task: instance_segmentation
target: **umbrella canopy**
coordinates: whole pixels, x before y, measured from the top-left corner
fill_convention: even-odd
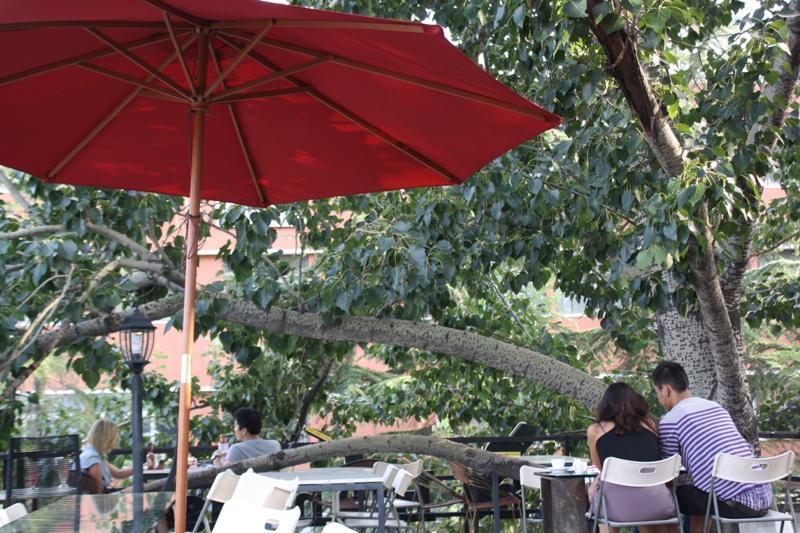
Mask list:
[[[172,0],[166,5],[157,0],[73,1],[31,0],[5,3],[0,13],[0,122],[13,126],[0,145],[0,163],[54,182],[100,187],[114,187],[188,196],[190,167],[187,109],[201,101],[207,110],[201,198],[255,206],[402,188],[459,183],[505,151],[559,124],[562,119],[536,106],[499,83],[448,42],[439,26],[364,17],[250,0]],[[202,92],[196,88],[201,69],[207,72],[207,86]],[[200,59],[200,42],[209,44]]]
[[[201,198],[257,206],[384,190],[460,183],[501,153],[561,123],[561,119],[526,100],[499,83],[450,44],[437,26],[356,16],[248,0],[19,0],[4,2],[0,16],[0,121],[4,126],[0,163],[55,183],[137,190],[190,197],[187,247],[194,249]],[[193,345],[196,261],[187,261],[178,434],[176,532],[184,533],[191,358]]]

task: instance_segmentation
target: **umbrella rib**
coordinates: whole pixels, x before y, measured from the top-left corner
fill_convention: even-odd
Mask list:
[[[209,98],[213,91],[240,63],[275,24],[270,24],[263,28],[259,33],[255,35],[245,47],[241,49],[237,55],[220,74],[218,74],[217,78],[206,90],[203,96],[204,100]]]
[[[47,173],[47,178],[51,179],[81,150],[123,109],[139,94],[142,89],[137,86],[125,97],[80,141],[68,152],[66,156]],[[159,67],[159,69],[165,68],[175,57],[179,51],[174,51],[162,63]],[[196,36],[192,36],[183,43],[183,49],[189,46],[194,40]]]
[[[316,99],[376,136],[420,163],[441,175],[450,182],[459,183],[458,179],[449,172],[412,149],[403,144],[376,127],[359,118],[352,113],[312,89],[309,93]],[[250,57],[269,70],[278,71],[277,67],[266,59],[251,51]],[[241,45],[232,39],[219,33],[216,37],[235,49],[239,49]],[[307,90],[299,82],[290,76],[286,76],[286,80],[296,86],[296,90],[305,92]],[[241,96],[252,96],[252,92]]]
[[[270,74],[238,85],[219,92],[214,97],[214,102],[223,100],[242,91],[280,79],[282,79],[295,73],[312,68],[335,59],[335,56],[331,54],[281,70],[278,70]]]
[[[232,123],[240,145],[242,150],[244,159],[250,173],[253,184],[262,206],[269,205],[267,198],[262,190],[257,178],[250,154],[245,142],[236,113],[232,105],[228,107]],[[220,75],[220,61],[212,45],[210,49],[213,62],[219,78]],[[223,90],[225,87],[225,82],[221,79],[221,83]]]
[[[332,61],[343,66],[369,72],[377,75],[394,79],[469,100],[525,115],[541,120],[545,120],[543,114],[537,111],[525,108],[506,102],[442,84],[370,65],[357,61],[337,57]],[[313,57],[319,57],[324,54],[321,52],[297,46],[268,39],[262,39],[260,44]],[[250,38],[251,33],[225,29],[225,33],[238,38]]]
[[[201,19],[188,14],[158,0],[141,0],[144,2],[160,10],[171,14],[191,24],[196,27],[204,26],[204,21]]]
[[[25,71],[0,79],[0,86],[34,76],[46,73],[87,61],[103,58],[118,53],[114,50],[110,49],[98,51],[67,59]],[[132,49],[161,42],[169,37],[165,35],[160,35],[129,43],[128,47]]]
[[[274,22],[276,27],[295,28],[338,29],[357,29],[387,31],[411,33],[424,33],[425,29],[423,26],[411,23],[385,22],[387,23],[341,21],[303,20],[288,20],[284,19],[273,21],[269,19],[264,20],[244,21],[224,21],[212,23],[211,28],[216,29],[239,28],[250,28],[262,26]]]
[[[221,100],[216,100],[212,103],[220,105],[226,105],[241,101],[269,98],[294,94],[311,92],[314,89],[310,86],[298,86],[296,87],[247,93],[243,94],[229,96]]]
[[[309,93],[317,100],[361,127],[407,155],[445,178],[452,183],[459,183],[458,179],[445,169],[389,135],[371,124],[361,119],[349,111],[317,92],[313,90]]]
[[[78,66],[97,73],[144,88],[149,89],[154,92],[159,93],[173,100],[184,103],[188,100],[178,98],[173,91],[155,84],[116,72],[112,70],[101,67],[88,63],[79,63]]]
[[[197,90],[185,60],[185,57],[181,51],[177,56],[182,69],[193,96],[197,97]],[[164,19],[169,35],[171,41],[175,50],[181,50],[175,31],[174,25],[170,19],[167,12],[163,12]]]
[[[159,79],[167,85],[171,87],[180,95],[189,100],[191,94],[167,76],[162,73],[134,54],[124,46],[118,43],[95,28],[86,28],[89,32],[143,69]]]
[[[112,21],[99,20],[93,21],[80,20],[78,21],[50,21],[0,24],[0,32],[46,29],[60,29],[83,28],[95,27],[127,29],[163,29],[163,24],[159,22]],[[175,28],[186,29],[190,29],[195,26],[183,23],[179,23]]]
[[[481,95],[412,76],[396,72],[355,61],[337,57],[333,62],[348,67],[364,71],[438,91],[443,93],[514,112],[532,117],[544,121],[544,117],[540,112],[522,107]]]

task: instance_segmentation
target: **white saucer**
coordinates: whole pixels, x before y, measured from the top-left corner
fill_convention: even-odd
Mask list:
[[[557,468],[552,467],[548,468],[549,473],[556,474],[564,474],[568,473],[568,467],[558,468]]]

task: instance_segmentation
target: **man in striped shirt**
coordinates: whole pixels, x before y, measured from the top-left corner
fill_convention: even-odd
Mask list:
[[[691,516],[691,533],[702,533],[711,482],[711,474],[715,456],[720,453],[751,458],[753,454],[748,444],[738,431],[729,414],[716,402],[691,396],[688,378],[682,366],[674,362],[665,361],[659,364],[653,372],[651,378],[659,401],[668,411],[659,426],[660,454],[663,459],[680,452],[684,464],[694,484],[677,486],[677,495],[680,509],[683,514]],[[765,515],[772,502],[772,490],[770,484],[747,484],[718,480],[715,483],[715,492],[720,503],[720,516],[732,518],[745,518]]]

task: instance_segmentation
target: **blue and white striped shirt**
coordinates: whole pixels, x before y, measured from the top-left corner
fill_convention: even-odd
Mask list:
[[[711,481],[711,474],[715,457],[719,452],[741,457],[753,457],[752,451],[745,439],[741,436],[727,411],[715,402],[700,398],[691,397],[681,401],[665,415],[659,426],[660,454],[663,459],[680,452],[683,463],[689,473],[695,486],[709,493]],[[717,479],[715,483],[715,491],[720,501],[734,500],[754,509],[761,510],[770,508],[772,500],[772,490],[770,484],[746,484]]]

